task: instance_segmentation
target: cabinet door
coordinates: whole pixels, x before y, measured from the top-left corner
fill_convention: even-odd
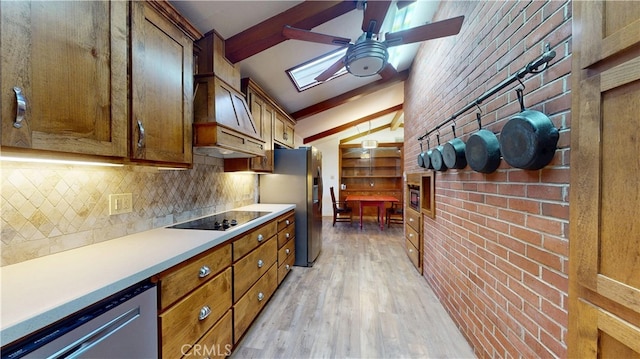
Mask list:
[[[132,27],[131,31],[132,43],[132,70],[131,81],[132,85],[131,152],[132,159],[137,160],[188,164],[192,162],[193,82],[193,73],[192,40],[182,31],[144,2],[132,2]]]
[[[289,148],[293,148],[293,126],[289,122],[282,114],[275,112],[274,136],[274,140],[278,142],[282,145]]]
[[[593,358],[640,358],[640,220],[640,188],[637,183],[640,173],[638,130],[640,123],[640,10],[636,2],[612,1],[573,2],[575,44],[573,56],[572,112],[571,205],[570,223],[571,243],[570,248],[569,328],[568,357]]]
[[[268,105],[265,101],[256,94],[250,91],[249,93],[248,99],[254,121],[262,138],[265,142],[265,156],[259,156],[251,159],[251,169],[255,171],[266,172],[273,172],[273,125],[274,111],[272,107]]]
[[[127,2],[87,1],[50,2],[46,1],[1,1],[0,5],[1,21],[0,35],[2,112],[2,146],[57,151],[63,152],[122,157],[127,156]],[[24,111],[18,106],[16,88],[25,98]]]

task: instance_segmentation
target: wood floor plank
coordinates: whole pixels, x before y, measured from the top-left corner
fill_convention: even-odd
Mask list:
[[[424,279],[414,268],[403,249],[403,232],[401,224],[381,231],[374,221],[365,221],[363,230],[358,229],[358,224],[338,223],[332,228],[330,217],[323,220],[323,248],[317,262],[312,268],[294,267],[233,353],[233,358],[439,358],[474,358],[473,352]]]

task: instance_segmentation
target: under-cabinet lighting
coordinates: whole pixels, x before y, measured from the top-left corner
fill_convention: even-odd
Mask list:
[[[92,166],[115,167],[123,167],[123,164],[120,164],[104,162],[87,161],[71,160],[49,159],[45,158],[21,157],[4,156],[0,156],[0,161],[6,161],[26,163],[37,163],[58,164],[69,165]]]

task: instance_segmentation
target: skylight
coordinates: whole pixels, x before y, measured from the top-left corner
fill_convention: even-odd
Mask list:
[[[320,83],[315,78],[345,55],[347,48],[345,47],[329,53],[287,70],[286,71],[299,92],[303,91]],[[333,75],[328,81],[346,73],[346,69],[344,67]]]

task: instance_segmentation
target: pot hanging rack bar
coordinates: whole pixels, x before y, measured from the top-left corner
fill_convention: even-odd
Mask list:
[[[547,43],[545,52],[539,58],[525,66],[513,75],[492,88],[467,105],[456,112],[450,117],[431,130],[427,131],[423,136],[417,137],[420,142],[431,134],[439,130],[443,126],[475,107],[480,105],[484,101],[509,85],[524,78],[528,74],[536,74],[540,73],[548,68],[548,64],[556,55],[555,51],[550,50]],[[537,69],[544,64],[544,66],[541,70]]]

